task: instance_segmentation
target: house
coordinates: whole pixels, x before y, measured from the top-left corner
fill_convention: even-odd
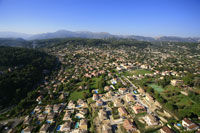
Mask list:
[[[26,116],[23,122],[24,125],[29,125],[32,120],[32,118],[28,116]]]
[[[33,128],[28,126],[24,129],[23,130],[22,132],[25,133],[31,133]]]
[[[158,122],[154,116],[150,114],[147,114],[144,118],[144,119],[147,124],[147,125],[151,126],[155,126],[158,125]]]
[[[79,128],[82,130],[86,130],[86,132],[88,128],[87,123],[87,119],[81,119],[80,122]]]
[[[111,82],[113,84],[117,84],[117,83],[116,79],[112,79]]]
[[[96,100],[96,106],[100,107],[101,106],[103,105],[103,101],[102,100],[98,100],[97,102]]]
[[[42,110],[41,111],[42,107],[40,106],[36,106],[33,111],[36,113],[40,113]]]
[[[71,113],[69,110],[66,110],[65,114],[63,118],[63,121],[70,120],[71,118],[70,119]]]
[[[144,94],[146,93],[144,91],[141,87],[140,89],[139,87],[138,92],[143,95]]]
[[[69,109],[74,109],[75,107],[75,105],[72,100],[70,100],[67,107]]]
[[[111,88],[109,86],[105,86],[104,89],[104,91],[110,91]]]
[[[152,96],[149,94],[147,92],[145,97],[147,101],[152,103],[153,101],[154,103],[154,100]]]
[[[47,113],[51,112],[51,111],[53,107],[52,105],[47,105],[45,108],[45,113]]]
[[[106,122],[105,120],[102,126],[102,133],[111,133],[112,131],[112,130],[111,126],[110,121],[106,120]]]
[[[146,112],[146,110],[144,106],[138,104],[132,107],[132,108],[135,114]]]
[[[59,104],[55,104],[53,107],[53,111],[56,113],[58,113],[61,108],[61,105]]]
[[[120,116],[122,117],[123,116],[127,116],[128,114],[125,108],[123,107],[119,107],[118,110]]]
[[[101,121],[106,120],[107,120],[107,116],[106,111],[105,111],[102,109],[100,109],[98,113],[99,118]]]
[[[185,117],[182,121],[182,123],[183,127],[184,127],[188,130],[197,130],[199,128],[198,125],[197,125],[188,119],[186,118]]]
[[[125,94],[127,90],[127,88],[119,88],[118,90],[120,94]]]
[[[40,121],[44,121],[46,117],[46,115],[45,114],[41,114],[37,116],[38,120]]]
[[[134,102],[135,99],[134,99],[133,95],[129,93],[130,94],[126,94],[125,99],[127,102]]]
[[[43,125],[40,129],[40,133],[47,133],[50,126],[49,124],[43,124]]]
[[[95,101],[99,99],[99,95],[97,94],[93,94],[92,100],[93,99]]]
[[[115,107],[118,107],[122,106],[121,100],[118,98],[114,98],[113,101]]]
[[[81,110],[80,108],[79,113],[83,115],[87,115],[88,113],[88,109],[84,108],[82,109]]]
[[[136,126],[134,126],[132,122],[127,119],[125,121],[124,119],[123,126],[127,131],[127,132],[131,132],[137,130]]]
[[[48,112],[47,118],[47,122],[50,123],[54,122],[55,114],[56,113],[51,113],[53,112],[49,113]]]
[[[160,129],[160,133],[174,133],[174,131],[167,126],[164,126],[164,127]]]
[[[71,121],[69,121],[65,122],[65,123],[61,125],[60,130],[60,131],[65,132],[67,132],[71,130]]]
[[[186,118],[185,117],[182,121],[182,125],[185,127],[187,127],[193,124],[193,122]]]
[[[111,91],[110,91],[106,93],[106,97],[110,98],[111,97],[115,94]]]
[[[183,80],[181,80],[173,79],[175,80],[171,80],[171,85],[175,86],[182,85],[184,83]]]
[[[80,99],[77,101],[78,107],[87,107],[87,103],[85,102],[81,99]]]
[[[43,98],[43,96],[42,95],[38,96],[39,97],[35,100],[39,103],[41,103],[41,102]]]

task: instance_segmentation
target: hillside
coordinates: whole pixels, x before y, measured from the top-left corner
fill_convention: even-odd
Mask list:
[[[0,102],[1,108],[17,103],[26,96],[29,91],[33,90],[36,84],[42,80],[47,72],[50,73],[56,65],[56,58],[53,56],[48,55],[45,53],[34,50],[23,48],[6,47],[0,46],[0,98]]]
[[[21,38],[0,38],[0,46],[6,46],[19,47],[23,47],[32,48],[32,43]]]

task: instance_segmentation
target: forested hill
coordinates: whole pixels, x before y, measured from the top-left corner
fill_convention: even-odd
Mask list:
[[[1,108],[18,102],[23,98],[26,97],[27,92],[31,91],[36,84],[41,81],[44,77],[46,72],[51,72],[51,70],[53,70],[56,65],[56,57],[49,55],[45,53],[30,49],[24,48],[8,47],[0,46],[0,102]]]
[[[32,48],[32,42],[24,40],[25,39],[17,38],[0,38],[0,46],[8,46],[17,47],[21,47]]]

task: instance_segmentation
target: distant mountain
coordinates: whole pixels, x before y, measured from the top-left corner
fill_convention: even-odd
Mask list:
[[[152,37],[139,36],[131,35],[113,35],[109,33],[105,32],[101,32],[97,33],[86,31],[75,32],[65,30],[61,30],[54,32],[50,33],[46,33],[34,35],[27,39],[33,40],[38,39],[42,39],[59,38],[86,38],[97,39],[114,38],[124,38],[135,39],[139,41],[151,41],[149,42],[156,41],[162,41],[179,42],[196,42],[200,41],[200,38],[190,38],[192,37],[185,38],[170,36],[154,37],[156,38]]]
[[[178,42],[199,42],[200,40],[200,38],[194,38],[190,37],[184,38],[172,36],[164,36],[155,38],[154,37],[155,41],[165,41]]]
[[[0,32],[0,38],[20,38],[27,39],[33,35],[30,34],[23,33],[13,32]]]
[[[113,35],[109,33],[105,32],[100,32],[98,33],[86,31],[79,31],[75,32],[66,30],[60,30],[58,31],[49,33],[45,33],[33,35],[20,33],[12,32],[0,32],[0,37],[6,37],[19,38],[19,37],[24,39],[31,40],[49,39],[56,38],[85,38],[98,39],[115,38],[124,38],[135,39],[139,41],[151,41],[149,42],[157,41],[161,41],[178,42],[200,42],[200,37],[187,37],[185,38],[173,36],[168,36],[154,37],[150,37],[131,35]]]
[[[94,38],[98,39],[109,38],[113,36],[114,35],[112,35],[108,33],[103,32],[97,33],[85,31],[75,32],[64,30],[60,30],[52,33],[48,33],[38,34],[33,36],[29,38],[30,40],[41,39],[59,38],[92,38],[92,39]]]

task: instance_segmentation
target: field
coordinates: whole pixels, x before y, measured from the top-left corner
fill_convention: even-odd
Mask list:
[[[139,75],[139,74],[143,75],[148,73],[152,73],[152,71],[141,69],[136,69],[138,70],[127,71],[123,73],[125,76]]]
[[[152,87],[154,90],[160,93],[163,92],[164,89],[160,86],[159,86],[156,84],[148,84],[148,86]]]
[[[84,99],[84,93],[89,93],[89,90],[84,90],[82,91],[75,91],[70,94],[69,100],[71,100],[75,101],[79,99]]]

